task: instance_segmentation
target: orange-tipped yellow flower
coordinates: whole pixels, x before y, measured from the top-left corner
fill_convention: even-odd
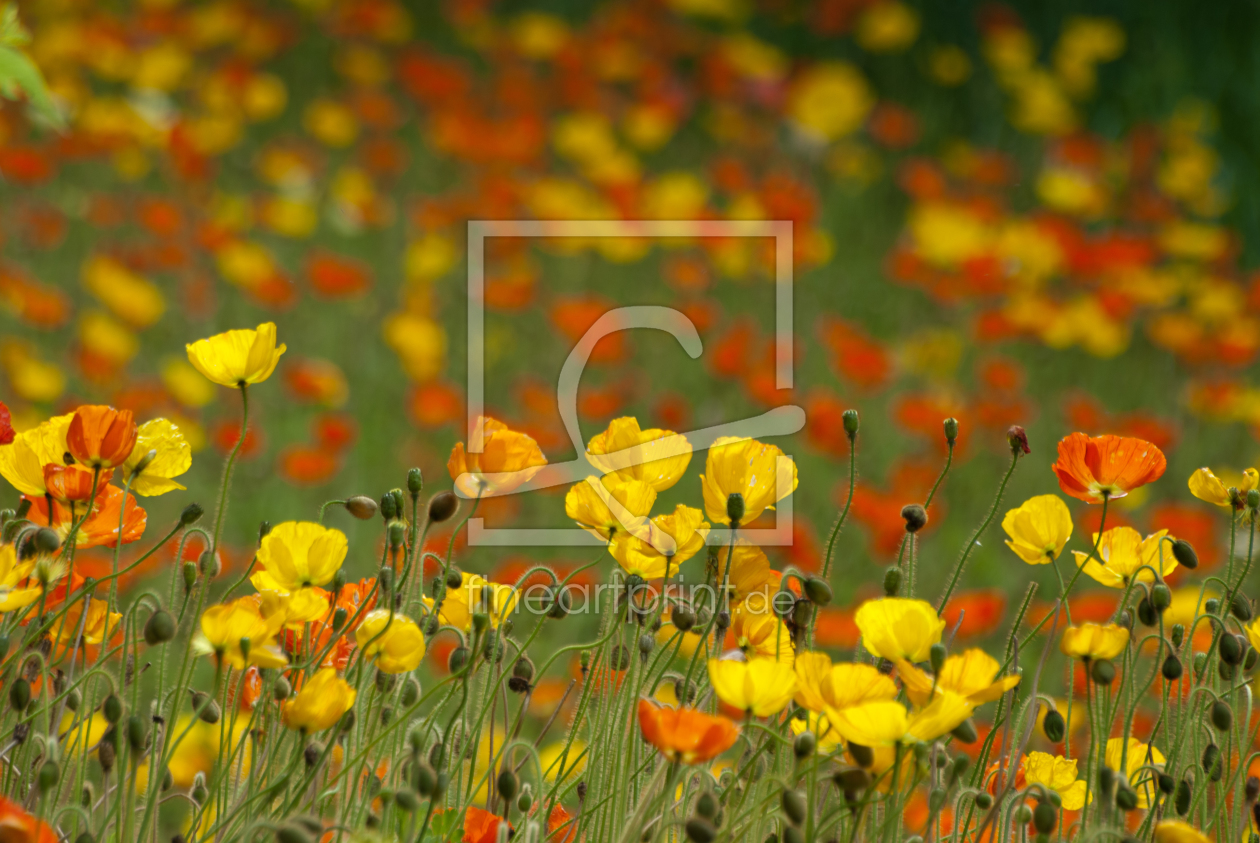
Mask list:
[[[587,445],[588,460],[604,473],[615,473],[623,478],[645,482],[658,492],[673,487],[686,471],[692,455],[692,448],[685,436],[666,430],[652,428],[643,431],[635,417],[624,417],[612,420],[606,430],[593,437]]]
[[[1060,640],[1060,649],[1063,654],[1073,658],[1088,660],[1113,659],[1123,652],[1128,644],[1130,636],[1129,630],[1114,624],[1105,624],[1085,623],[1078,626],[1072,626],[1065,629]]]
[[[479,417],[471,441],[483,441],[483,450],[479,453],[469,452],[463,442],[456,443],[447,464],[448,471],[458,490],[467,497],[473,498],[507,493],[532,479],[547,462],[535,440],[526,434],[509,429],[504,423],[489,417]]]
[[[794,660],[794,651],[791,633],[780,617],[774,613],[769,605],[760,610],[753,605],[758,601],[747,601],[736,606],[731,614],[731,627],[729,633],[738,648],[749,658],[759,656],[791,665]]]
[[[1143,767],[1154,767],[1161,770],[1167,759],[1156,747],[1143,743],[1139,739],[1130,737],[1127,742],[1121,737],[1108,739],[1104,755],[1104,764],[1115,771],[1123,771],[1130,784],[1138,794],[1138,808],[1145,809],[1152,804],[1158,795],[1154,773]]]
[[[607,475],[601,479],[589,478],[576,483],[565,496],[565,514],[588,532],[606,541],[619,534],[627,533],[643,538],[647,537],[647,517],[656,499],[656,489],[643,481],[622,479],[616,475]]]
[[[855,615],[855,622],[861,632],[864,646],[873,655],[895,661],[921,662],[928,660],[931,645],[939,643],[946,623],[927,601],[903,598],[883,598],[867,601],[860,606]]]
[[[761,657],[755,657],[745,661],[730,659],[710,659],[708,663],[708,674],[715,693],[725,704],[758,717],[767,717],[781,712],[791,700],[796,688],[796,678],[791,662]]]
[[[81,502],[94,500],[108,484],[114,469],[101,472],[79,465],[71,465],[47,464],[43,468],[46,494],[59,503]]]
[[[743,497],[744,511],[740,523],[751,523],[767,509],[773,509],[776,502],[786,497],[796,489],[798,482],[796,464],[777,447],[754,440],[735,437],[720,437],[708,450],[705,472],[701,477],[706,514],[714,523],[729,524],[728,501],[733,493]]]
[[[491,625],[496,628],[515,610],[519,596],[518,592],[510,585],[490,581],[475,574],[463,572],[460,586],[447,591],[438,614],[441,623],[466,631],[472,629],[472,615],[477,611],[484,611],[488,613]],[[431,609],[433,602],[431,598],[423,597],[424,604]],[[484,596],[488,588],[490,598],[489,603],[484,602]]]
[[[67,432],[67,449],[79,464],[92,469],[112,469],[124,463],[132,453],[137,440],[137,428],[132,410],[116,410],[112,407],[100,405],[86,405],[78,408],[72,416]]]
[[[1087,801],[1087,782],[1078,779],[1078,759],[1070,759],[1037,751],[1026,754],[1021,764],[1025,782],[1029,785],[1040,785],[1059,793],[1063,810],[1074,811],[1082,809]]]
[[[621,531],[615,534],[609,546],[609,552],[628,574],[636,574],[648,581],[677,573],[679,565],[691,558],[703,548],[710,526],[700,510],[679,503],[673,512],[656,516],[650,520],[643,538]]]
[[[1154,582],[1156,571],[1160,577],[1167,577],[1178,565],[1170,545],[1161,548],[1161,544],[1167,535],[1168,530],[1161,530],[1144,538],[1134,528],[1123,526],[1108,530],[1102,534],[1100,541],[1097,533],[1093,537],[1098,546],[1097,559],[1092,553],[1073,551],[1078,567],[1082,568],[1084,573],[1103,585],[1113,588],[1124,588],[1134,579],[1143,582]]]
[[[840,710],[872,701],[886,701],[895,699],[898,691],[894,681],[872,665],[856,663],[833,663],[827,654],[820,652],[807,652],[798,655],[795,660],[796,687],[794,698],[797,703],[814,712],[823,712],[829,708]]]
[[[1006,543],[1019,557],[1029,564],[1046,564],[1058,558],[1074,530],[1070,514],[1065,503],[1057,495],[1041,495],[1029,499],[1018,507],[1007,512],[1001,526],[1009,537]]]
[[[41,592],[40,587],[20,587],[20,583],[29,576],[34,567],[34,560],[19,563],[14,546],[10,544],[0,545],[0,613],[5,613],[26,607],[37,600]]]
[[[18,433],[11,444],[0,446],[0,473],[17,491],[34,498],[43,496],[46,491],[44,480],[44,466],[51,464],[63,464],[67,447],[67,435],[72,414],[52,418],[29,430]]]
[[[123,476],[131,477],[130,492],[144,496],[155,496],[186,488],[173,479],[185,473],[191,466],[191,447],[181,431],[175,424],[164,418],[157,418],[144,423],[138,427],[135,446],[123,465]],[[152,451],[154,457],[146,463],[139,475],[134,472]]]
[[[1002,666],[992,657],[978,648],[971,648],[960,654],[948,656],[935,680],[911,664],[903,660],[897,662],[897,671],[905,686],[908,696],[916,706],[925,706],[936,694],[948,692],[956,693],[977,706],[997,699],[1007,691],[1019,684],[1020,679],[1018,675],[996,678]]]
[[[285,344],[276,345],[277,331],[275,323],[266,322],[253,329],[231,330],[187,345],[186,349],[190,363],[208,379],[219,385],[236,388],[265,381],[273,372],[281,355],[288,349]]]
[[[1230,488],[1206,466],[1195,471],[1190,477],[1188,483],[1189,489],[1196,498],[1220,506],[1234,506],[1237,498],[1231,493]],[[1240,480],[1232,487],[1242,495],[1260,485],[1260,474],[1255,467],[1243,470]]]
[[[287,665],[287,659],[274,639],[285,621],[282,615],[262,616],[258,601],[251,597],[244,597],[225,604],[212,606],[204,611],[200,620],[200,634],[194,642],[195,649],[204,654],[213,654],[227,664],[239,670],[251,665],[262,667],[282,667]]]
[[[357,692],[344,680],[338,677],[335,668],[323,668],[304,684],[296,695],[283,703],[281,713],[285,726],[310,734],[324,730],[337,723],[341,718],[355,703]]]
[[[1156,823],[1154,830],[1154,843],[1213,843],[1212,839],[1186,822],[1178,819],[1165,819]],[[1245,836],[1249,837],[1251,832],[1247,831]]]
[[[425,639],[417,624],[412,619],[385,609],[377,609],[366,615],[355,632],[356,643],[362,651],[365,658],[374,658],[378,669],[387,674],[405,673],[414,670],[421,662],[425,653]]]
[[[690,765],[706,762],[728,750],[739,737],[740,728],[728,718],[712,716],[691,708],[672,708],[658,705],[647,699],[640,699],[638,705],[638,720],[643,738],[660,751],[666,759]]]
[[[88,607],[85,620],[83,616],[83,601],[74,601],[54,625],[51,634],[54,641],[63,645],[75,643],[82,623],[81,643],[89,645],[101,644],[116,630],[122,617],[120,613],[108,612],[108,601],[92,598]]]
[[[289,592],[312,586],[323,585],[331,581],[345,559],[348,549],[347,537],[339,530],[328,528],[313,522],[285,522],[275,526],[263,540],[257,553],[257,560],[260,570],[251,576],[251,581],[259,591]]]
[[[1161,450],[1150,442],[1137,438],[1108,435],[1093,437],[1077,432],[1066,437],[1058,444],[1058,458],[1053,467],[1063,492],[1090,503],[1100,503],[1106,498],[1118,498],[1162,476],[1166,467],[1166,459]]]

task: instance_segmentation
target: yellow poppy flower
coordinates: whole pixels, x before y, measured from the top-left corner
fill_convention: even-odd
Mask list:
[[[1123,770],[1130,784],[1138,795],[1138,807],[1144,809],[1150,806],[1157,795],[1154,773],[1148,769],[1143,771],[1143,766],[1152,766],[1161,769],[1166,760],[1164,756],[1157,748],[1143,743],[1136,738],[1130,737],[1126,745],[1123,737],[1108,739],[1105,751],[1105,765],[1116,771]]]
[[[1161,562],[1160,544],[1169,531],[1161,530],[1148,536],[1144,539],[1136,529],[1122,526],[1107,530],[1099,541],[1098,534],[1094,534],[1094,539],[1098,546],[1096,557],[1089,552],[1073,551],[1078,566],[1089,576],[1103,585],[1114,588],[1125,588],[1134,577],[1140,582],[1154,582],[1155,576],[1151,570],[1142,567],[1148,564],[1163,577],[1169,575],[1178,565],[1170,546],[1163,549]]]
[[[904,705],[894,700],[878,700],[843,709],[830,709],[825,712],[829,722],[847,742],[869,747],[892,746],[901,741],[906,736],[909,724],[909,715]]]
[[[533,478],[548,463],[535,440],[527,434],[512,430],[498,420],[484,416],[478,418],[471,439],[482,443],[482,451],[478,453],[470,452],[462,441],[456,444],[448,460],[447,468],[457,490],[466,497],[473,498],[507,493]]]
[[[288,728],[300,730],[308,734],[321,731],[335,724],[354,705],[357,693],[346,681],[338,677],[335,668],[323,668],[304,684],[296,695],[283,703],[281,712],[283,721]]]
[[[320,621],[327,617],[329,610],[329,593],[320,589],[311,587],[291,592],[261,591],[258,595],[254,595],[259,612],[263,617],[268,619],[281,618],[281,626],[300,629],[306,624]]]
[[[749,607],[760,613],[772,610],[770,601],[779,588],[781,575],[771,569],[770,563],[764,551],[746,540],[737,538],[733,548],[728,542],[717,549],[718,568],[716,575],[716,584],[726,583],[730,591],[730,599],[733,604],[747,603],[752,595],[759,595],[759,600],[753,600]],[[730,572],[727,576],[728,558],[730,561]]]
[[[731,494],[741,494],[744,502],[744,514],[740,523],[751,523],[767,509],[773,509],[775,503],[793,492],[798,484],[796,464],[777,447],[754,440],[735,437],[719,437],[708,450],[705,473],[701,477],[706,514],[714,523],[729,524],[728,501]]]
[[[425,639],[417,624],[412,619],[396,613],[392,615],[388,609],[378,609],[366,614],[355,633],[356,642],[366,658],[375,658],[376,667],[384,673],[393,674],[410,672],[418,666],[425,653]]]
[[[178,427],[166,418],[157,418],[140,425],[137,431],[136,443],[130,455],[123,464],[123,476],[130,477],[139,464],[152,451],[157,453],[139,475],[131,480],[130,492],[143,496],[155,496],[186,488],[173,479],[185,473],[191,466],[191,447]]]
[[[1207,467],[1202,467],[1191,475],[1188,482],[1189,489],[1195,497],[1215,505],[1229,507],[1233,502],[1227,485]],[[1243,470],[1240,480],[1234,487],[1242,494],[1260,486],[1260,474],[1255,467]]]
[[[463,572],[460,586],[447,591],[438,615],[440,623],[466,631],[472,629],[472,615],[482,606],[484,589],[489,588],[491,593],[491,602],[483,608],[488,613],[491,624],[495,628],[514,611],[519,597],[517,591],[510,585],[492,582],[474,574]],[[432,610],[433,600],[423,596],[424,605]]]
[[[0,614],[24,608],[37,600],[41,593],[40,587],[19,587],[19,584],[29,576],[34,567],[34,560],[18,563],[16,552],[12,544],[0,545]]]
[[[794,666],[797,680],[795,702],[812,711],[822,712],[829,708],[842,709],[873,701],[895,699],[898,692],[894,681],[871,665],[845,662],[834,664],[825,652],[807,652],[797,655]]]
[[[1175,819],[1166,819],[1156,823],[1154,830],[1154,843],[1213,843],[1212,839],[1189,824],[1181,820]],[[1244,838],[1250,838],[1249,828],[1244,834]]]
[[[276,525],[263,539],[257,553],[258,571],[251,576],[251,583],[260,591],[274,591],[284,593],[328,583],[340,568],[347,554],[348,548],[346,536],[339,530],[324,527],[318,523],[290,521]]]
[[[732,621],[730,632],[739,648],[749,657],[760,656],[784,662],[791,665],[794,659],[794,653],[791,633],[779,617],[770,611],[753,611],[746,602],[735,607],[732,613]]]
[[[1059,556],[1071,536],[1073,529],[1070,513],[1062,499],[1055,495],[1049,494],[1030,498],[1018,507],[1007,512],[1001,526],[1009,537],[1006,544],[1028,564],[1045,564],[1053,561]]]
[[[996,679],[1001,666],[994,658],[977,648],[971,648],[962,653],[948,657],[934,683],[933,678],[904,660],[897,661],[897,670],[906,688],[907,694],[916,707],[926,705],[934,692],[939,693],[952,692],[964,697],[977,706],[995,700],[1019,683],[1020,678],[1017,674]]]
[[[52,418],[31,429],[17,434],[13,442],[7,445],[0,446],[0,474],[20,493],[34,497],[42,497],[46,491],[43,466],[51,464],[64,465],[64,454],[68,451],[67,436],[73,413]]]
[[[243,669],[249,665],[261,667],[285,667],[289,662],[274,640],[284,621],[282,614],[264,617],[260,612],[257,599],[245,596],[229,603],[212,606],[204,611],[200,620],[200,632],[194,643],[195,650],[203,654],[214,654],[224,662],[237,669]]]
[[[1061,805],[1064,810],[1075,811],[1080,810],[1086,804],[1087,786],[1086,782],[1078,779],[1078,759],[1070,759],[1041,752],[1030,752],[1022,759],[1022,768],[1027,785],[1041,785],[1058,793],[1061,799]]]
[[[931,646],[939,642],[946,623],[927,601],[903,598],[883,598],[867,601],[860,606],[855,615],[855,622],[861,632],[863,643],[869,653],[894,661],[901,659],[911,662],[922,662],[928,659]]]
[[[625,479],[645,482],[658,492],[673,487],[685,472],[692,456],[692,448],[685,436],[666,430],[652,428],[642,430],[636,417],[624,417],[612,420],[606,430],[594,436],[587,445],[587,460],[603,472],[616,474]]]
[[[253,329],[232,330],[186,345],[190,363],[207,378],[217,384],[236,388],[265,381],[273,372],[280,357],[287,349],[285,344],[276,345],[276,323],[266,322]]]
[[[648,516],[655,501],[656,492],[649,484],[636,480],[624,480],[612,474],[599,479],[589,478],[576,483],[565,496],[565,514],[588,532],[605,541],[620,533],[629,533],[646,539]]]
[[[1071,658],[1086,659],[1113,659],[1123,652],[1129,641],[1130,635],[1129,630],[1114,624],[1105,624],[1085,623],[1078,626],[1072,626],[1065,629],[1060,640],[1060,651]]]
[[[747,661],[710,659],[708,663],[708,674],[715,693],[726,704],[759,717],[767,717],[778,713],[784,709],[791,700],[795,689],[796,680],[791,663],[767,658],[755,657]]]
[[[82,633],[82,644],[97,645],[106,640],[117,628],[122,616],[119,612],[108,612],[108,601],[92,598],[89,603],[85,620],[83,616],[83,601],[74,601],[66,611],[61,615],[51,630],[52,639],[60,644],[70,644],[75,641],[78,634]]]
[[[621,531],[614,534],[608,551],[628,574],[636,574],[647,580],[656,579],[677,573],[679,566],[704,548],[710,526],[700,510],[679,503],[673,512],[656,516],[646,526],[644,538]]]
[[[970,699],[960,694],[947,690],[938,694],[930,704],[914,712],[910,717],[907,729],[907,736],[921,742],[930,742],[951,732],[971,716],[976,706]]]
[[[790,721],[789,725],[793,736],[798,736],[807,730],[815,735],[817,751],[828,754],[843,745],[843,738],[838,731],[833,728],[825,715],[809,710],[805,719],[795,718]]]

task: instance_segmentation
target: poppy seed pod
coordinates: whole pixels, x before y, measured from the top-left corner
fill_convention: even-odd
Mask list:
[[[1221,700],[1216,700],[1209,709],[1209,718],[1213,726],[1219,731],[1224,732],[1228,732],[1232,726],[1232,711],[1229,705]]]
[[[379,508],[376,502],[368,496],[358,495],[348,498],[343,504],[346,510],[355,518],[361,520],[368,520],[374,517],[377,513]]]
[[[1161,669],[1161,673],[1166,680],[1171,682],[1179,679],[1183,673],[1183,668],[1181,662],[1175,654],[1170,654],[1163,663]]]
[[[434,495],[429,501],[428,510],[428,516],[430,523],[441,523],[450,519],[456,512],[459,506],[459,499],[451,490],[443,490]]]
[[[687,632],[695,626],[696,618],[694,612],[680,604],[673,607],[671,611],[671,621],[675,628],[682,632]]]
[[[1193,569],[1197,568],[1199,563],[1197,554],[1191,544],[1183,539],[1176,539],[1173,543],[1172,551],[1175,559],[1182,566],[1189,569]]]
[[[1231,665],[1236,665],[1241,663],[1244,655],[1244,644],[1239,637],[1233,634],[1227,633],[1220,636],[1219,649],[1221,660],[1225,663]]]
[[[905,528],[908,533],[915,534],[928,524],[928,516],[924,507],[919,504],[910,504],[903,507],[901,511],[901,516],[905,523]]]
[[[728,522],[734,526],[738,526],[742,520],[745,514],[745,503],[743,494],[736,492],[730,494],[727,499],[726,506],[726,511]]]
[[[1231,614],[1239,620],[1245,623],[1251,620],[1253,616],[1253,612],[1250,600],[1247,599],[1245,595],[1240,594],[1236,594],[1231,601],[1230,608]]]

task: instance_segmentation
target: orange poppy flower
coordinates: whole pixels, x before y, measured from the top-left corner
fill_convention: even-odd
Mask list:
[[[93,481],[96,471],[80,465],[63,466],[51,463],[43,466],[44,485],[49,495],[59,503],[79,502],[93,500],[108,483],[113,474],[113,469],[99,473],[94,486]]]
[[[463,826],[463,843],[495,843],[498,836],[498,828],[504,819],[483,809],[473,806],[469,806],[466,811]]]
[[[21,843],[57,843],[59,838],[52,828],[42,821],[32,816],[15,803],[0,796],[0,840]]]
[[[122,544],[128,544],[138,540],[143,536],[147,522],[147,512],[137,504],[134,495],[127,494],[124,508],[124,492],[116,486],[105,486],[92,503],[93,511],[78,530],[76,545],[79,550],[101,546],[112,548],[118,543],[120,515],[122,516]],[[49,510],[49,501],[43,497],[22,496],[31,503],[29,517],[33,523],[48,526],[55,531],[64,543],[77,519],[69,508],[54,500]]]
[[[67,446],[70,453],[78,462],[91,468],[113,468],[124,463],[131,454],[137,440],[137,429],[132,410],[116,410],[112,407],[100,405],[84,405],[75,411],[67,431]]]
[[[691,708],[672,708],[658,705],[647,699],[640,699],[638,706],[638,720],[644,739],[655,747],[668,759],[690,765],[710,760],[729,749],[739,737],[740,729],[733,721],[724,717],[715,717]]]
[[[576,826],[572,824],[572,815],[561,805],[557,803],[553,807],[547,819],[547,831],[550,839],[564,843],[570,843],[576,838]]]
[[[1091,437],[1083,433],[1075,432],[1061,440],[1058,446],[1058,458],[1053,468],[1065,493],[1089,503],[1098,503],[1107,498],[1118,498],[1162,476],[1166,467],[1165,455],[1154,444],[1141,439],[1109,435]]]

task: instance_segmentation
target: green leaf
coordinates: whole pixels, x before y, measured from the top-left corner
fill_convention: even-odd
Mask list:
[[[15,99],[15,89],[20,89],[25,95],[31,107],[49,123],[58,129],[65,129],[65,122],[63,116],[51,98],[39,69],[27,55],[11,47],[0,45],[0,90],[11,99]]]

